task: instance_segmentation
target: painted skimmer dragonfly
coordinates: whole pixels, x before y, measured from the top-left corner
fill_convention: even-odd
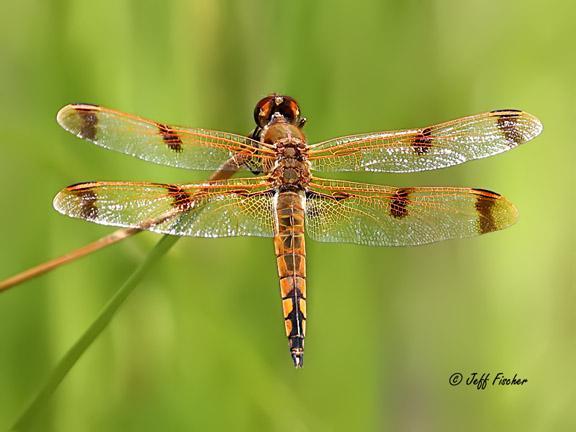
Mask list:
[[[58,123],[72,134],[101,146],[153,162],[180,168],[215,171],[210,181],[191,184],[173,184],[138,182],[94,182],[75,184],[64,189],[54,198],[54,207],[63,214],[105,225],[140,228],[171,235],[201,237],[252,236],[273,237],[280,284],[285,329],[294,365],[302,368],[306,327],[306,270],[305,231],[311,239],[324,242],[344,242],[375,246],[413,246],[449,239],[470,237],[506,228],[517,220],[517,209],[501,195],[482,189],[447,187],[394,187],[319,178],[312,174],[316,171],[347,171],[404,173],[442,168],[504,152],[530,140],[541,132],[542,126],[538,119],[526,112],[510,109],[487,112],[423,128],[351,135],[309,145],[302,129],[306,120],[292,97],[273,94],[258,101],[254,113],[256,127],[250,136],[210,130],[171,126],[98,106],[85,104],[67,105],[57,115]],[[252,172],[255,176],[230,178],[240,170]]]

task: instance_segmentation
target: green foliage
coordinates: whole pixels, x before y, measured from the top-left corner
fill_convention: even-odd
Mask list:
[[[565,0],[457,1],[292,1],[288,2],[172,0],[163,2],[116,0],[62,2],[53,1],[0,3],[0,182],[2,189],[0,220],[0,279],[110,233],[111,229],[63,217],[50,208],[53,195],[67,184],[93,180],[197,181],[210,175],[154,165],[90,145],[62,131],[53,119],[59,107],[70,102],[93,102],[164,122],[246,133],[252,128],[252,107],[261,96],[274,91],[295,96],[309,120],[305,130],[312,142],[339,135],[419,126],[491,109],[520,108],[540,117],[545,131],[538,139],[503,155],[436,172],[405,175],[343,175],[339,178],[402,186],[447,185],[480,187],[502,193],[520,208],[520,222],[511,229],[477,238],[414,248],[392,249],[308,242],[308,332],[305,369],[294,371],[285,341],[273,249],[269,238],[183,239],[142,282],[111,323],[62,382],[37,422],[39,431],[275,430],[279,431],[368,430],[576,430],[574,407],[575,318],[574,148],[572,127],[575,110],[574,4]],[[38,391],[82,333],[158,241],[157,235],[146,233],[0,295],[0,429],[6,429]],[[523,388],[450,387],[448,377],[456,371],[518,374],[530,380]]]
[[[66,353],[50,374],[49,378],[20,417],[13,426],[14,430],[26,429],[33,424],[37,415],[44,409],[53,393],[78,360],[93,343],[108,325],[120,307],[153,265],[157,263],[164,254],[172,247],[179,237],[165,235],[136,270],[130,276],[105,306],[96,319]]]

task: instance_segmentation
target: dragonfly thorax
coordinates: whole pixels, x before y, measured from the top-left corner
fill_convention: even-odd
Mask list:
[[[295,189],[299,189],[304,187],[310,182],[310,164],[308,160],[308,147],[304,141],[294,138],[279,140],[276,144],[277,160],[271,174],[277,186],[282,188]]]

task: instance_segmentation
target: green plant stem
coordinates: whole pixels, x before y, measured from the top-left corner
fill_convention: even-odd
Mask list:
[[[119,308],[144,276],[161,257],[172,247],[180,237],[165,235],[156,245],[141,264],[130,276],[104,307],[96,319],[66,353],[53,370],[45,383],[13,425],[11,430],[22,430],[32,423],[33,419],[41,412],[52,395],[75,364],[107,326]]]

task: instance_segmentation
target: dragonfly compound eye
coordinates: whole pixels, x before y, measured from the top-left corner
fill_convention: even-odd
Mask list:
[[[289,123],[296,124],[300,119],[300,110],[297,102],[292,97],[273,94],[260,100],[257,104],[254,111],[254,118],[257,124],[261,127],[266,126],[272,119],[275,113],[279,114]]]

